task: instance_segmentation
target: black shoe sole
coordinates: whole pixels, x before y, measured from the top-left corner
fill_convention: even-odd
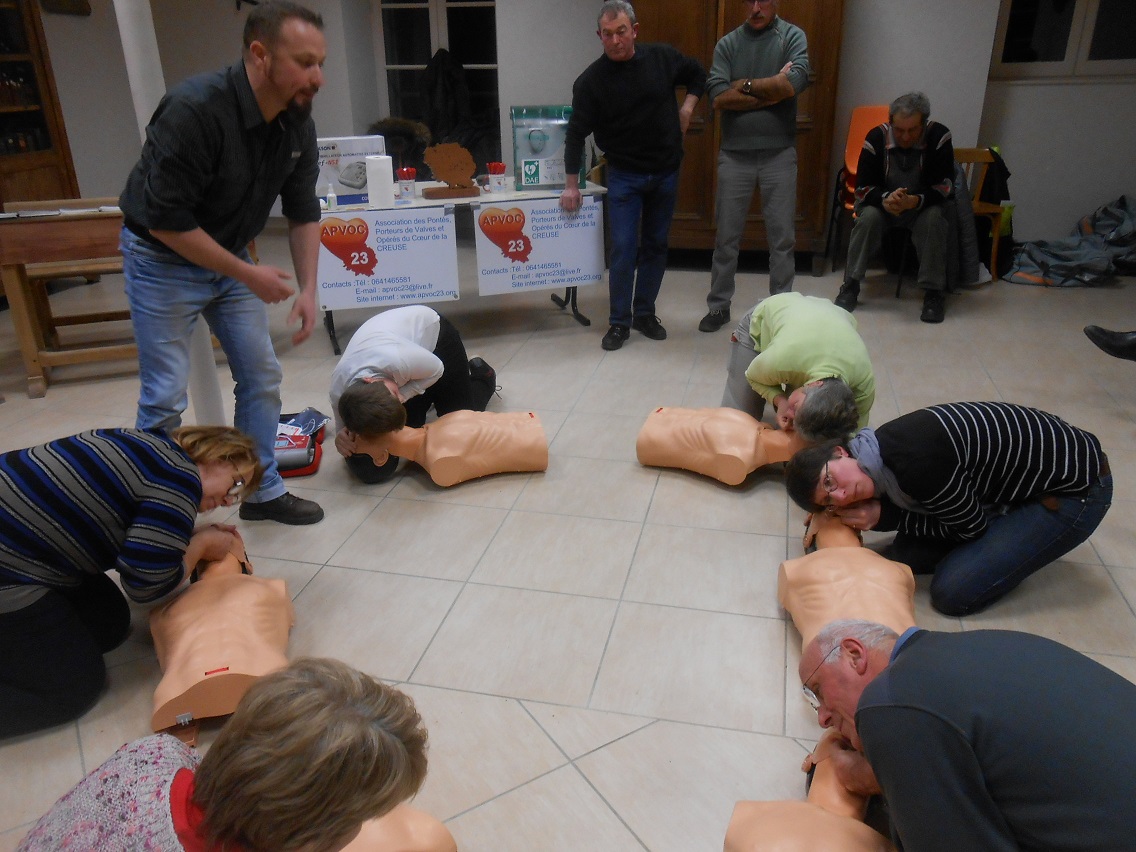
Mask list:
[[[238,514],[241,520],[254,521],[268,520],[292,526],[311,525],[322,521],[325,515],[321,507],[319,515],[305,516],[290,516],[283,517],[271,512],[261,513],[257,510],[250,508],[259,504],[242,504]],[[246,515],[246,507],[250,509]]]

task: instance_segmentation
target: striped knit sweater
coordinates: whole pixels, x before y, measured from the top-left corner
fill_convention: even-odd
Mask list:
[[[1052,414],[1019,405],[995,402],[971,402],[940,405],[916,411],[882,425],[876,432],[884,465],[894,473],[901,489],[922,504],[928,514],[907,512],[895,506],[886,497],[881,500],[881,518],[876,530],[895,530],[912,535],[959,541],[975,540],[986,531],[990,508],[1017,504],[1049,494],[1075,494],[1084,491],[1097,480],[1103,458],[1099,441],[1093,434],[1072,426]]]
[[[155,599],[176,587],[182,577],[182,559],[192,532],[203,491],[199,471],[183,450],[161,432],[126,429],[94,430],[22,450],[0,454],[0,589],[25,584],[63,588],[77,586],[82,575],[118,569],[126,595],[141,604]]]

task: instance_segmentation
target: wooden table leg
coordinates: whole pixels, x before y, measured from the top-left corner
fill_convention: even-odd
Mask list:
[[[0,275],[9,303],[10,311],[28,378],[28,395],[32,398],[41,398],[46,394],[47,374],[39,358],[39,353],[44,344],[34,308],[29,297],[28,282],[23,264],[6,264],[0,267]]]

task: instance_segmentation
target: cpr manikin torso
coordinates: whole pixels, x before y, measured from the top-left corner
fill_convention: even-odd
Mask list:
[[[914,625],[914,579],[909,568],[860,546],[859,536],[838,519],[821,513],[812,517],[806,537],[806,546],[815,541],[818,550],[780,564],[777,596],[802,636],[802,647],[808,644],[825,624],[837,619],[856,618],[880,622],[900,632]],[[727,833],[724,852],[883,852],[895,849],[889,841],[862,821],[868,799],[848,791],[837,777],[829,757],[843,746],[836,731],[827,731],[814,751],[815,771],[807,801],[737,802]]]
[[[253,680],[287,665],[285,652],[295,613],[284,580],[262,578],[243,573],[242,566],[248,564],[240,538],[227,558],[198,567],[200,579],[171,601],[151,611],[150,627],[163,677],[154,694],[152,728],[157,732],[178,724],[180,718],[198,719],[231,714]]]
[[[855,618],[882,623],[899,633],[914,625],[914,578],[909,566],[889,560],[869,549],[860,546],[856,533],[834,517],[819,513],[814,516],[807,535],[815,538],[818,550],[798,558],[787,560],[780,565],[778,580],[778,601],[791,616],[802,638],[802,647],[808,644],[825,624],[838,619]]]
[[[636,446],[638,460],[642,465],[685,469],[709,476],[729,485],[738,485],[757,468],[771,463],[787,461],[803,445],[795,433],[775,430],[746,413],[732,408],[710,408],[696,409],[663,407],[649,414],[638,436]]]
[[[412,461],[424,468],[435,484],[445,487],[487,475],[511,472],[542,471],[548,467],[548,442],[538,416],[532,412],[480,412],[461,410],[446,414],[420,428],[407,427],[375,439],[358,436],[356,442],[359,451],[374,454],[385,451]]]

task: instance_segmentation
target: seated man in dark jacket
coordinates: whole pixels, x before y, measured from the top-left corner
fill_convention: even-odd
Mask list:
[[[869,131],[858,161],[856,195],[856,220],[850,237],[845,279],[834,303],[848,311],[854,310],[869,258],[878,250],[885,231],[895,226],[910,230],[919,260],[918,284],[925,292],[921,320],[933,323],[942,322],[945,309],[947,224],[941,205],[952,195],[955,171],[953,147],[949,128],[929,120],[930,103],[922,92],[910,92],[891,102],[888,122]]]

